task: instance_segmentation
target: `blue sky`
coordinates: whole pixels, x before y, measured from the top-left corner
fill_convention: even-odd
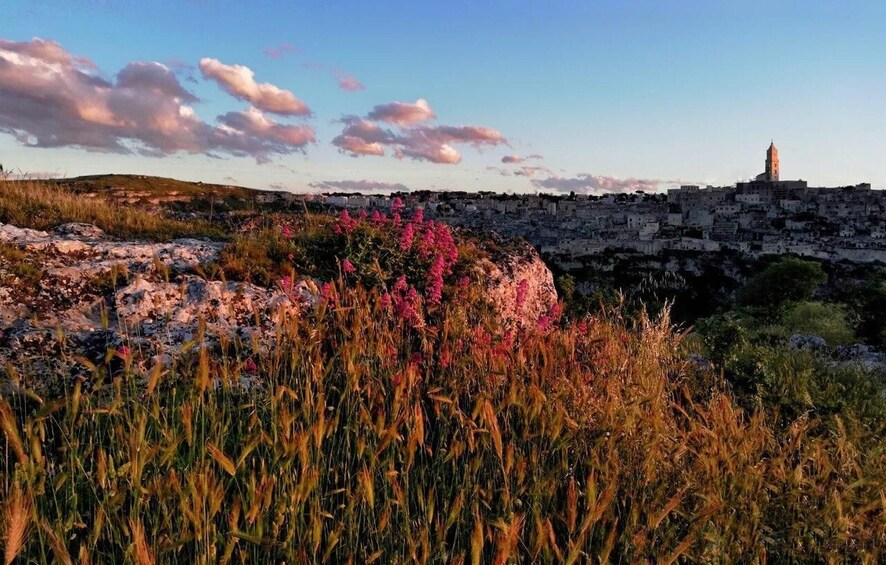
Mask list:
[[[117,85],[119,72],[136,61],[156,61],[175,71],[180,85],[200,100],[187,103],[208,131],[219,126],[218,116],[257,108],[257,114],[285,128],[286,143],[254,136],[248,151],[224,142],[191,140],[176,152],[174,139],[150,145],[152,136],[117,127],[87,152],[77,136],[63,136],[68,142],[46,143],[48,122],[31,123],[17,104],[40,99],[30,81],[0,95],[0,164],[31,172],[56,172],[69,175],[126,172],[302,191],[337,186],[335,182],[398,183],[414,188],[534,191],[545,178],[548,186],[585,186],[588,191],[672,186],[680,181],[725,184],[760,173],[769,139],[774,139],[781,152],[783,178],[805,178],[815,185],[839,185],[867,181],[886,188],[886,162],[881,141],[886,133],[886,2],[635,1],[533,2],[293,2],[81,0],[51,1],[4,0],[0,6],[1,36],[10,51],[24,52],[34,37],[54,42],[66,53],[93,61],[89,72]],[[407,123],[379,120],[371,123],[387,140],[356,157],[332,142],[343,133],[345,115],[364,119],[376,106],[391,109],[392,102],[426,100],[435,117]],[[309,107],[310,115],[269,112],[262,99],[234,97],[200,67],[201,58],[249,68],[256,82],[273,85]],[[154,156],[108,152],[101,144],[135,134]],[[13,73],[37,72],[37,63],[19,58]],[[362,90],[344,90],[337,82],[346,76],[360,82]],[[505,155],[531,156],[543,156],[512,165],[500,162]],[[312,130],[313,143],[291,142],[306,128]],[[446,126],[474,126],[480,129],[447,133]],[[59,119],[58,128],[83,126]]]

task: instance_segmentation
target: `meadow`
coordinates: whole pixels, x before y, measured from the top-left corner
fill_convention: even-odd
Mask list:
[[[0,397],[0,490],[4,555],[7,562],[332,562],[336,563],[681,562],[881,562],[886,551],[886,398],[845,393],[861,381],[837,378],[806,357],[769,358],[757,369],[776,385],[752,400],[714,364],[697,362],[689,353],[708,346],[672,325],[666,309],[655,316],[603,305],[590,315],[566,319],[556,308],[537,325],[509,329],[488,310],[481,278],[468,276],[475,248],[462,238],[421,250],[421,235],[404,237],[408,225],[427,225],[422,220],[342,217],[280,227],[276,237],[236,238],[210,277],[239,269],[239,277],[284,285],[286,268],[326,275],[318,305],[279,321],[275,347],[267,352],[248,342],[225,342],[211,349],[196,339],[175,362],[139,369],[137,349],[110,350],[91,379],[62,382],[63,393],[50,398],[26,387],[10,367],[3,375],[11,392]],[[115,234],[162,238],[202,228],[132,210],[127,217],[51,193],[10,195],[0,188],[0,222],[90,221]],[[821,405],[821,398],[846,397],[846,402]]]

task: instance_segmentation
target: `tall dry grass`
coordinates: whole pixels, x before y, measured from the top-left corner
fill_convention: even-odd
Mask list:
[[[126,239],[147,239],[164,241],[179,237],[204,237],[225,238],[225,232],[204,221],[181,221],[167,218],[157,211],[116,205],[101,197],[87,197],[55,184],[38,180],[0,180],[0,223],[7,223],[26,228],[45,230],[67,222],[80,222],[94,224],[113,236]]]
[[[806,416],[784,428],[773,411],[745,412],[736,405],[726,385],[715,376],[695,369],[680,356],[680,339],[666,318],[625,320],[615,311],[550,331],[505,332],[471,308],[479,289],[464,290],[458,303],[444,304],[429,326],[416,330],[392,316],[375,293],[341,283],[316,310],[279,324],[279,345],[263,355],[244,344],[206,351],[144,375],[124,367],[109,382],[86,393],[81,383],[71,383],[64,398],[46,401],[26,392],[0,400],[4,440],[0,455],[0,493],[9,500],[19,484],[33,501],[34,529],[17,550],[22,558],[45,563],[66,554],[88,562],[447,562],[468,563],[545,562],[882,562],[886,545],[886,461],[882,422],[857,421],[849,414],[821,419]]]

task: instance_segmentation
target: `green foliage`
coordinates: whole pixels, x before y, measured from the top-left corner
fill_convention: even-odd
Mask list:
[[[782,317],[781,323],[788,335],[795,334],[802,334],[815,335],[821,337],[832,347],[851,344],[855,342],[855,337],[849,325],[845,311],[840,306],[819,302],[799,302],[789,307]]]
[[[558,295],[560,299],[568,304],[574,302],[576,286],[574,277],[568,274],[559,275],[555,280],[555,284]]]
[[[790,421],[809,412],[822,416],[833,414],[849,414],[876,421],[886,420],[886,398],[881,394],[886,386],[884,376],[847,365],[837,366],[813,352],[791,349],[786,339],[794,331],[782,326],[760,326],[752,319],[727,314],[701,321],[697,327],[696,341],[700,344],[700,352],[722,369],[742,404],[748,408],[765,406],[778,408],[783,417]],[[834,322],[833,306],[814,303],[801,303],[788,313],[807,325],[793,327],[819,330],[814,335],[826,334],[837,343],[851,335],[845,323]],[[819,325],[809,325],[808,311]]]
[[[777,319],[788,303],[809,300],[817,289],[828,279],[819,263],[786,256],[773,263],[747,281],[739,296],[741,304],[747,307],[759,317],[771,319]]]
[[[846,305],[848,311],[856,322],[856,332],[861,340],[868,344],[886,347],[886,292],[886,272],[881,268],[868,274],[862,285],[844,285],[837,289],[836,298]]]

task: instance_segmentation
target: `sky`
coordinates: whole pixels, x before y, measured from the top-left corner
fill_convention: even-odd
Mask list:
[[[886,102],[886,3],[879,1],[636,0],[532,1],[337,1],[333,2],[202,0],[1,0],[0,5],[0,162],[7,169],[39,176],[129,173],[293,191],[482,190],[521,192],[661,190],[684,183],[726,185],[760,174],[770,139],[780,148],[782,178],[807,180],[813,186],[839,186],[864,182],[886,188]]]

